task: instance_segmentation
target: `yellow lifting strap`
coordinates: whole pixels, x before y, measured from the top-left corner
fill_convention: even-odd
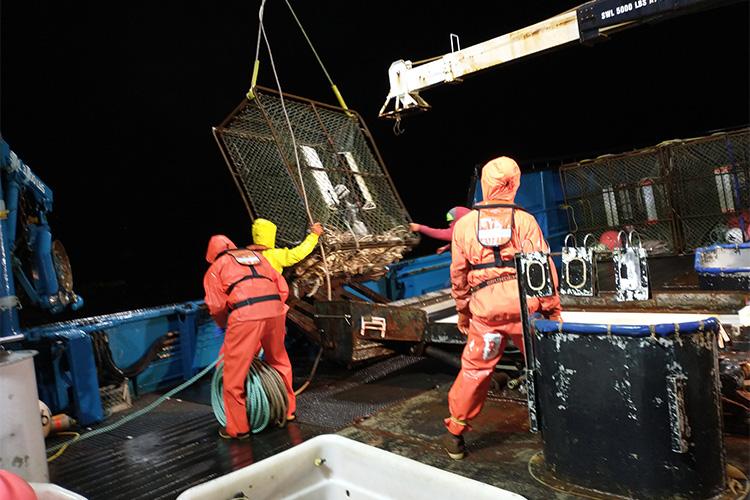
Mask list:
[[[344,110],[348,110],[349,109],[344,100],[338,88],[335,84],[332,84],[332,89],[339,103],[340,107],[344,109]]]
[[[255,97],[254,90],[256,86],[260,63],[259,59],[256,59],[254,65],[252,74],[251,85],[249,90],[246,95],[248,100],[253,100]]]
[[[288,0],[285,1],[293,17],[312,51],[324,74],[329,83],[339,105],[342,109],[346,110],[349,116],[355,116],[350,111],[342,95],[337,86],[333,81],[323,63],[304,28]],[[256,49],[256,59],[254,64],[250,88],[246,95],[248,100],[253,100],[256,96],[254,90],[256,86],[259,69],[259,62],[260,32],[259,30],[258,45]],[[261,5],[261,17],[263,7]]]

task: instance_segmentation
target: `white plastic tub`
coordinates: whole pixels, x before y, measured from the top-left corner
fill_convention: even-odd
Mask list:
[[[36,494],[38,500],[88,500],[82,496],[54,484],[46,483],[29,483]]]
[[[240,493],[254,500],[271,499],[306,500],[366,500],[405,499],[414,500],[463,499],[524,500],[522,496],[470,479],[367,445],[336,435],[319,436],[274,456],[247,467],[187,490],[177,500],[222,500],[240,497]]]

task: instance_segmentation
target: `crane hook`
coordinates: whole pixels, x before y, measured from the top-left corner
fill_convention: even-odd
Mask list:
[[[406,132],[401,127],[401,116],[398,112],[395,116],[395,122],[393,128],[394,135],[399,136]]]

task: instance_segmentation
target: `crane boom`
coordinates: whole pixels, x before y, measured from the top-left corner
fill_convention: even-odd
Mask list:
[[[460,50],[453,51],[423,64],[415,64],[408,60],[398,60],[392,63],[389,69],[390,92],[379,114],[381,118],[400,118],[402,113],[427,110],[431,108],[418,92],[445,83],[456,82],[465,76],[531,55],[577,42],[590,42],[614,32],[646,22],[731,3],[731,0],[592,0],[577,7],[540,22]]]

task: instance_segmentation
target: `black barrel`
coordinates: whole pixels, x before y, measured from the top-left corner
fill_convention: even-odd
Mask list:
[[[722,492],[726,486],[716,338],[719,324],[715,318],[699,322],[645,326],[576,324],[539,320],[533,322],[537,404],[546,465],[557,478],[586,487],[636,498],[683,497],[693,499],[710,498]]]

